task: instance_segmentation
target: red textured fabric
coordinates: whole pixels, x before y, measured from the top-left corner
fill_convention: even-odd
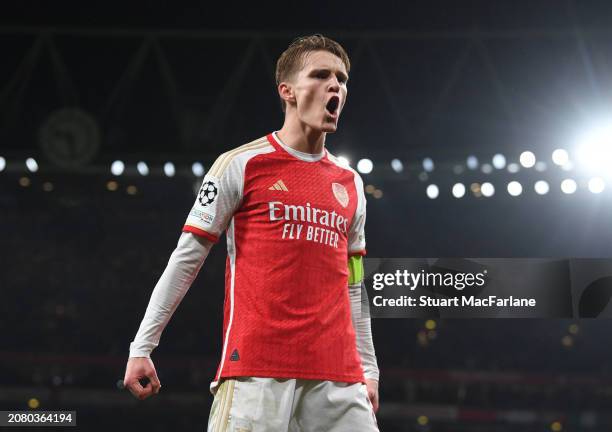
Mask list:
[[[364,381],[361,364],[356,348],[354,328],[352,324],[348,286],[347,247],[348,231],[356,211],[358,200],[353,171],[335,165],[327,156],[316,162],[306,162],[292,156],[269,136],[270,141],[277,151],[255,156],[247,161],[245,169],[243,199],[228,229],[228,244],[232,235],[235,247],[235,266],[229,256],[227,261],[223,335],[224,339],[224,354],[215,378],[249,376],[327,380],[346,382]],[[280,180],[287,190],[273,188]],[[285,205],[297,207],[286,210]]]

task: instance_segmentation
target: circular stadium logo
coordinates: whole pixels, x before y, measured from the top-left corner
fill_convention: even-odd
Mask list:
[[[199,203],[203,206],[207,206],[213,203],[218,193],[217,185],[211,181],[206,181],[200,189],[198,196]]]

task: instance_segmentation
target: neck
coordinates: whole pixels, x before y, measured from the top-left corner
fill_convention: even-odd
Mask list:
[[[323,152],[325,141],[326,133],[319,130],[316,130],[298,121],[292,121],[287,115],[283,126],[277,133],[277,134],[282,142],[293,149],[301,152],[313,154],[319,154]]]

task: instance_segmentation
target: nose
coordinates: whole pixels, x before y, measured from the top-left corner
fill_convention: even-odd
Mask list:
[[[328,89],[328,91],[330,91],[338,93],[340,90],[340,84],[336,76],[334,75],[332,75]]]

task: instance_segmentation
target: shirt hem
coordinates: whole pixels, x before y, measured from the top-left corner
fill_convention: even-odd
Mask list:
[[[242,369],[238,371],[227,371],[222,373],[218,380],[225,378],[248,376],[252,377],[273,378],[304,379],[311,380],[330,381],[350,383],[355,383],[360,382],[365,383],[365,379],[363,375],[332,374],[312,373],[306,373],[303,371],[277,370],[246,369]]]

